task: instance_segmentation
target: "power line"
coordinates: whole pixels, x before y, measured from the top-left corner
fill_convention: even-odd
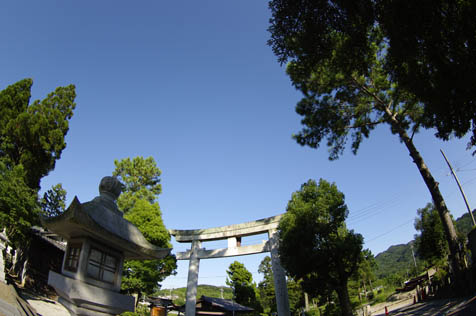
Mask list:
[[[399,196],[395,197],[382,203],[376,203],[369,207],[366,210],[348,217],[347,222],[350,224],[355,224],[366,220],[391,208],[394,208],[402,203],[402,201]]]
[[[414,221],[414,219],[412,219],[410,220],[405,222],[395,227],[390,230],[385,232],[370,239],[366,241],[366,243],[371,242],[377,239],[394,231],[408,224],[409,223]]]
[[[472,169],[463,169],[457,168],[456,171],[461,172],[471,171],[475,171],[476,169],[476,168]]]

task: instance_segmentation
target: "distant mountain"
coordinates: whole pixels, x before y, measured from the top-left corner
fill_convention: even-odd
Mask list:
[[[382,278],[397,272],[401,272],[412,268],[414,265],[410,246],[411,242],[408,243],[390,246],[386,251],[378,254],[375,258],[378,266],[375,272],[378,278]],[[456,230],[466,235],[470,232],[473,226],[472,220],[467,212],[455,221]],[[473,211],[473,213],[476,219],[476,211]]]

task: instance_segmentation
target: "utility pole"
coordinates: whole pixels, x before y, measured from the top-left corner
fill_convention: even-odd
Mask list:
[[[473,215],[470,207],[464,192],[456,175],[450,163],[444,153],[443,150],[439,149],[442,154],[449,167],[451,172],[455,179],[462,195],[468,211],[472,220],[473,226],[476,226],[476,222]]]
[[[415,267],[415,273],[417,270],[417,266],[415,257],[413,247],[413,243],[410,243],[411,250],[414,263]]]

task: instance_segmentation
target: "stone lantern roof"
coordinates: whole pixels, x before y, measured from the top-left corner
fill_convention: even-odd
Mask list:
[[[41,219],[43,226],[54,232],[67,240],[79,237],[89,237],[102,243],[106,246],[112,247],[123,252],[126,259],[159,259],[169,255],[171,248],[160,248],[148,242],[136,226],[123,218],[123,214],[117,207],[116,200],[121,192],[122,184],[114,177],[104,177],[99,187],[100,195],[89,202],[81,203],[76,196],[73,200],[71,204],[65,212],[55,217],[48,217],[42,216]]]

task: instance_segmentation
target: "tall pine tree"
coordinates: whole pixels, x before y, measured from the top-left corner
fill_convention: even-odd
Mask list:
[[[128,220],[133,224],[137,226],[147,240],[158,247],[167,248],[171,248],[170,240],[170,236],[162,220],[162,216],[157,199],[161,191],[160,177],[161,171],[157,166],[155,161],[152,157],[144,158],[139,156],[132,159],[128,158],[114,161],[116,167],[113,173],[124,185],[123,193],[118,198],[118,206],[124,213],[124,218]],[[121,289],[129,293],[136,293],[139,297],[143,294],[151,294],[157,288],[158,284],[168,276],[175,273],[176,265],[176,258],[172,255],[159,260],[147,260],[141,261],[133,260],[129,260],[124,263],[123,275]]]
[[[41,179],[54,169],[56,161],[60,158],[62,152],[66,146],[65,137],[69,129],[69,121],[72,117],[75,106],[74,100],[76,96],[74,86],[59,87],[42,100],[36,100],[30,103],[32,79],[24,79],[0,91],[0,229],[5,228],[11,243],[17,246],[24,245],[26,234],[30,227],[38,222],[39,206],[37,202]]]

